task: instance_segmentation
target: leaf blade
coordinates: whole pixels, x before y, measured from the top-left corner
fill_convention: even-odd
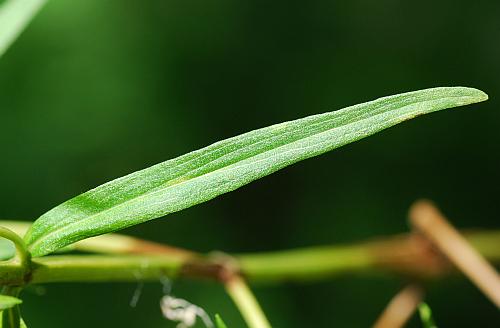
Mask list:
[[[424,302],[421,302],[418,308],[420,319],[421,319],[422,325],[425,328],[437,328],[432,315],[432,311],[428,304]]]
[[[414,117],[442,109],[465,105],[486,100],[488,96],[480,90],[460,87],[428,89],[380,98],[376,100],[335,111],[269,126],[218,142],[212,145],[109,182],[65,202],[41,216],[24,237],[33,256],[42,256],[81,239],[114,231],[172,213],[212,199],[297,162],[323,153],[363,138]]]
[[[2,311],[13,307],[22,303],[22,300],[19,299],[15,297],[7,295],[0,295],[0,311]]]
[[[215,324],[217,328],[227,328],[227,326],[219,314],[215,314]]]

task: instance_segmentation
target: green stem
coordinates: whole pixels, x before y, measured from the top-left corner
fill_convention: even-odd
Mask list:
[[[235,255],[242,273],[252,282],[278,282],[286,280],[302,281],[326,279],[336,275],[352,273],[367,273],[379,271],[428,278],[437,277],[451,272],[452,268],[446,260],[431,249],[426,241],[418,239],[416,235],[406,234],[362,243],[333,246],[315,247],[264,253]],[[477,231],[463,233],[466,238],[485,258],[494,263],[500,263],[500,231]]]
[[[140,281],[158,280],[162,277],[175,277],[182,266],[183,262],[178,259],[167,256],[149,255],[125,255],[121,256],[97,255],[63,255],[45,257],[33,259],[32,283],[73,282]]]
[[[30,255],[24,242],[22,238],[10,229],[0,226],[0,236],[9,240],[13,242],[16,248],[19,261],[22,268],[27,271],[30,269]]]
[[[447,274],[452,270],[445,261],[433,252],[428,252],[411,234],[387,238],[369,242],[340,246],[315,247],[286,251],[236,255],[236,270],[251,282],[269,282],[274,283],[292,280],[296,281],[326,279],[340,274],[357,273],[388,272],[425,278]],[[119,281],[157,280],[164,276],[213,279],[224,281],[224,269],[218,258],[181,255],[167,252],[163,254],[117,255],[62,255],[34,258],[31,262],[31,269],[29,277],[22,267],[12,261],[0,262],[0,285],[22,285],[26,283]],[[474,247],[490,261],[500,264],[500,231],[477,231],[464,234]],[[17,239],[21,254],[26,258],[29,254],[24,252],[23,243]]]
[[[234,276],[225,283],[225,289],[236,305],[243,317],[249,328],[270,328],[271,326],[252,292],[243,279],[238,276]]]
[[[268,282],[276,282],[284,280],[316,280],[332,276],[350,272],[372,270],[376,264],[376,259],[371,252],[369,246],[365,245],[349,245],[345,246],[315,247],[300,249],[275,252],[235,255],[242,273],[251,281]]]

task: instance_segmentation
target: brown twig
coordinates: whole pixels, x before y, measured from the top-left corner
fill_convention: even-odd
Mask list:
[[[419,201],[412,206],[409,213],[411,224],[427,238],[458,268],[498,307],[500,308],[500,277],[493,267],[480,253],[476,251],[464,237],[454,228],[431,202],[427,201]]]
[[[418,285],[410,285],[406,287],[393,297],[376,322],[373,327],[376,328],[399,328],[404,326],[405,324],[411,317],[416,310],[423,298],[423,291]]]

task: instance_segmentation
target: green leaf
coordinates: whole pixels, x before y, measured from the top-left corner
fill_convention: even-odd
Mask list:
[[[215,324],[216,328],[227,328],[226,324],[224,322],[219,314],[216,314],[215,317]]]
[[[488,98],[485,93],[476,89],[459,87],[429,89],[392,96],[330,112],[283,123],[252,131],[211,145],[207,147],[128,175],[100,186],[63,203],[41,216],[24,237],[33,256],[42,256],[81,239],[118,230],[169,214],[209,200],[240,187],[299,161],[316,156],[373,134],[392,126],[420,115],[448,108],[484,101]]]
[[[28,24],[47,0],[6,0],[0,4],[0,56],[2,56],[9,47]]]
[[[430,308],[426,303],[422,302],[419,306],[419,313],[422,323],[423,328],[437,328],[437,327],[432,317],[432,312]]]
[[[27,326],[22,318],[20,318],[20,328],[27,328]],[[2,321],[2,316],[0,316],[0,328],[4,327],[3,328],[9,327],[8,326],[4,326],[2,323],[3,319]]]
[[[22,303],[22,300],[19,299],[15,297],[11,296],[4,295],[0,295],[0,311],[2,311],[13,307]]]
[[[21,320],[19,306],[17,305],[13,305],[3,311],[2,312],[2,327],[5,328],[21,328]]]

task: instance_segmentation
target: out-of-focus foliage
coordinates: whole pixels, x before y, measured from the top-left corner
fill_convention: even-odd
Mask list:
[[[8,48],[22,32],[46,1],[47,0],[7,0],[3,1],[0,1],[0,58]]]
[[[422,324],[424,328],[437,328],[437,327],[432,316],[432,312],[430,307],[425,303],[421,303],[419,306],[419,313]]]
[[[14,306],[22,303],[23,302],[19,299],[15,297],[4,295],[0,295],[0,311],[1,311],[14,307]]]
[[[215,317],[215,323],[217,328],[227,328],[227,326],[224,322],[219,314],[216,314]]]
[[[500,154],[498,78],[500,70],[500,1],[401,1],[312,1],[292,3],[288,1],[145,1],[51,0],[0,61],[1,212],[0,218],[34,219],[57,204],[106,181],[244,131],[373,99],[382,95],[441,85],[472,85],[489,93],[491,100],[471,110],[432,114],[314,160],[306,161],[211,202],[128,230],[129,234],[203,251],[218,249],[230,252],[271,250],[310,245],[348,242],[407,230],[406,211],[411,202],[420,197],[432,198],[458,227],[497,228]],[[319,327],[370,326],[389,297],[399,290],[401,281],[393,277],[347,277],[324,283],[255,288],[270,321],[277,327],[305,327],[313,321]],[[90,285],[66,284],[50,285],[23,293],[22,313],[28,323],[35,322],[38,327],[86,327],[90,326],[175,327],[161,317],[158,301],[163,294],[159,283],[146,285],[136,308],[127,306],[135,288],[128,284]],[[427,298],[443,327],[487,326],[498,319],[498,311],[466,280],[456,277],[430,284]],[[243,327],[242,319],[220,286],[199,282],[175,281],[171,291],[214,313],[219,312],[232,327]],[[421,326],[417,317],[413,318],[412,327]]]
[[[12,258],[15,254],[15,246],[13,242],[5,238],[0,238],[0,260],[7,260]]]

